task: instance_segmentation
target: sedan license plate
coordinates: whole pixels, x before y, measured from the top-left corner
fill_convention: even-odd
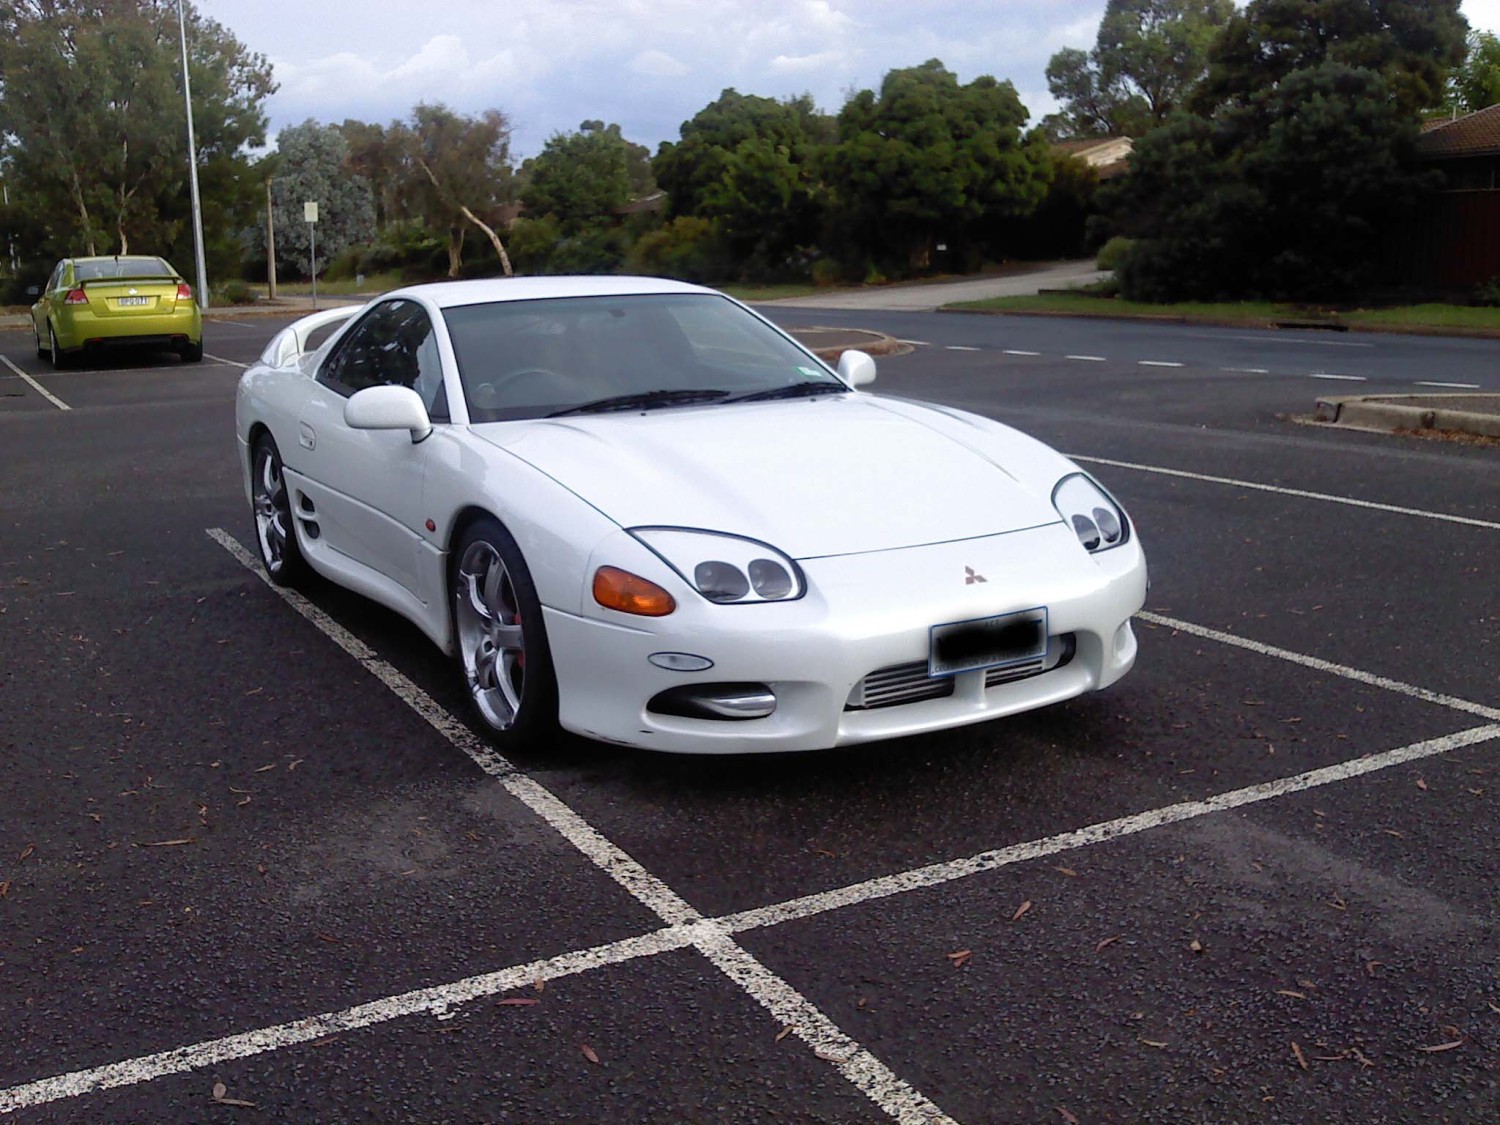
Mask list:
[[[1046,655],[1048,638],[1047,611],[1044,607],[986,618],[932,626],[928,675],[934,677],[952,676],[962,672],[1038,660]]]
[[[151,303],[152,298],[145,296],[127,296],[118,298],[116,303],[120,306],[145,306]]]

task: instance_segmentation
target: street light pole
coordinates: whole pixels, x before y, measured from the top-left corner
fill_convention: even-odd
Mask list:
[[[194,135],[183,0],[177,0],[182,56],[182,70],[186,111],[191,200],[196,267],[197,297],[200,308],[208,308],[208,293],[203,238],[201,206],[196,161],[196,149]]]

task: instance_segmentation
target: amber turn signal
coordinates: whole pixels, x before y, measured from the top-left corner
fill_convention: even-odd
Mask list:
[[[605,566],[597,570],[593,580],[593,595],[597,603],[604,607],[635,615],[658,617],[671,614],[675,609],[675,601],[669,593],[653,582],[617,568]]]

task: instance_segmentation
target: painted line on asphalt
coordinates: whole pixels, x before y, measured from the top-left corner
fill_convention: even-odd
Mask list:
[[[1220,369],[1221,372],[1258,374],[1270,374],[1269,369],[1246,367],[1225,367]]]
[[[1316,372],[1309,373],[1308,377],[1316,379],[1339,381],[1356,381],[1361,382],[1368,381],[1367,377],[1356,375]]]
[[[21,369],[7,357],[0,355],[0,361],[38,393],[62,411],[69,411],[73,408],[47,390],[30,375]]]
[[[1185,366],[1184,363],[1179,362],[1167,361],[1141,360],[1143,361],[1137,361],[1138,366],[1168,368],[1181,368]]]
[[[250,365],[245,363],[232,360],[205,352],[203,357],[217,363],[242,369],[247,369]]]
[[[1417,380],[1413,385],[1441,388],[1466,389],[1479,389],[1480,384],[1456,382]]]
[[[1500,721],[1500,709],[1440,693],[1365,671],[1252,640],[1230,633],[1143,610],[1136,613],[1138,618],[1151,624],[1207,639],[1376,687],[1411,698],[1438,705],[1494,721]]]
[[[945,350],[968,352],[976,352],[983,349],[975,346],[951,345],[944,345]]]
[[[898,338],[897,342],[902,344],[914,346],[931,346],[929,341],[909,339],[902,339]]]
[[[1065,355],[1064,358],[1069,360],[1093,362],[1106,362],[1106,357],[1090,355]]]
[[[1014,349],[1003,349],[1003,354],[1018,356],[1036,357],[1042,354],[1037,351]]]
[[[1500,725],[1489,724],[1288,777],[1089,826],[1082,829],[874,879],[765,907],[752,909],[717,919],[733,933],[768,927],[920,889],[929,888],[999,868],[1129,836],[1344,781],[1500,738]]]
[[[521,772],[432,699],[422,689],[303,596],[291,590],[273,585],[256,558],[228,533],[217,527],[206,532],[295,610],[348,653],[479,766],[635,898],[668,924],[710,926],[698,911],[533,778]],[[830,1063],[888,1115],[900,1122],[925,1123],[951,1121],[943,1111],[837,1026],[794,987],[742,950],[722,928],[716,934],[698,930],[690,944],[795,1033],[820,1058]]]
[[[1500,522],[1362,500],[1354,498],[1283,487],[1248,481],[1084,455],[1070,454],[1071,459],[1081,462],[1199,481],[1373,510],[1495,530],[1500,530]]]

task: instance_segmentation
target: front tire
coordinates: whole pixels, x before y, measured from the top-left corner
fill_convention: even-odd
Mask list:
[[[455,634],[460,668],[479,717],[494,742],[501,747],[524,745],[557,730],[557,686],[538,595],[522,554],[514,539],[496,520],[487,517],[468,527],[455,550],[452,577]]]
[[[256,532],[256,542],[261,562],[273,583],[283,586],[293,586],[305,576],[307,567],[297,542],[282,462],[274,440],[267,434],[262,434],[254,444],[252,456],[252,510]]]

